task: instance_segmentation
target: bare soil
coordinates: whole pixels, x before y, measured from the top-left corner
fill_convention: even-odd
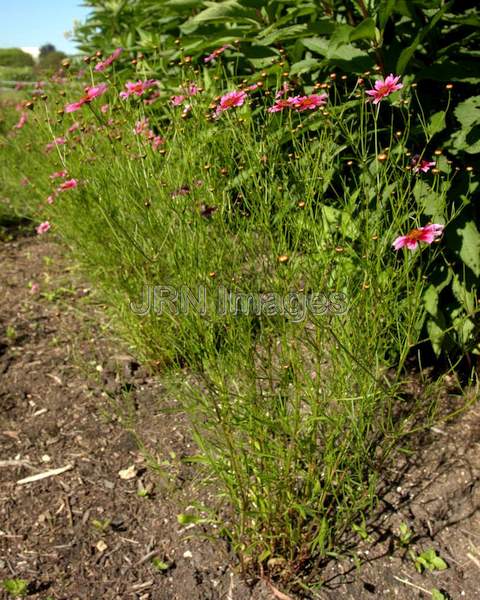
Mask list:
[[[152,376],[110,333],[101,306],[95,304],[86,285],[65,257],[61,246],[48,239],[12,233],[0,246],[0,582],[18,577],[29,581],[29,597],[41,599],[250,600],[301,598],[294,595],[284,596],[266,580],[244,579],[225,542],[208,539],[199,526],[183,529],[176,518],[195,497],[202,500],[197,471],[181,460],[194,451],[184,417],[178,411],[166,412],[159,407],[176,406],[163,386],[161,376]],[[417,453],[398,462],[388,477],[396,486],[384,497],[370,539],[361,541],[351,556],[328,562],[317,575],[324,585],[305,597],[329,600],[340,598],[355,600],[386,598],[405,600],[430,598],[433,587],[442,590],[446,598],[474,600],[480,597],[480,409],[475,403],[453,423],[442,425],[426,434]],[[432,547],[447,562],[447,570],[419,574],[407,554],[410,547],[418,553]],[[402,547],[397,536],[400,523],[406,523],[414,535],[408,547]],[[63,473],[27,483],[18,483],[24,478],[67,466]],[[30,283],[38,283],[39,291],[32,293]],[[0,590],[0,599],[9,597]]]

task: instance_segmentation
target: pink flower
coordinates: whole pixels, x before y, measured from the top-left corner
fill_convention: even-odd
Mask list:
[[[78,185],[78,181],[75,179],[71,179],[66,181],[61,184],[60,185],[58,189],[59,193],[67,190],[76,188]]]
[[[67,143],[67,141],[65,137],[61,136],[61,137],[56,138],[51,142],[46,144],[44,148],[45,153],[48,153],[53,150],[56,146],[63,145]]]
[[[188,96],[194,96],[198,94],[199,92],[199,87],[194,84],[190,84],[187,89],[187,92]]]
[[[105,60],[100,62],[95,66],[94,70],[98,72],[104,71],[108,66],[109,66],[119,57],[123,50],[124,49],[120,47],[116,49],[115,49],[113,53],[106,59]]]
[[[230,47],[229,45],[225,45],[215,50],[209,55],[204,58],[204,63],[210,62],[214,60],[228,48]]]
[[[49,204],[53,204],[57,194],[56,190],[55,192],[48,196],[46,200],[46,203]]]
[[[377,80],[375,83],[374,89],[368,90],[367,89],[366,94],[373,98],[373,103],[378,104],[381,100],[399,89],[403,88],[403,84],[399,83],[400,76],[395,76],[391,74],[384,79],[386,80]]]
[[[156,136],[154,136],[152,140],[151,138],[151,142],[153,150],[157,150],[159,146],[164,144],[165,143],[165,139],[158,135]]]
[[[74,112],[80,109],[83,105],[83,104],[91,102],[94,99],[102,95],[107,91],[108,85],[104,83],[98,84],[100,85],[85,88],[85,94],[79,101],[66,105],[64,110],[68,113]]]
[[[217,117],[220,113],[235,107],[238,107],[243,105],[247,96],[247,93],[243,91],[231,91],[221,97],[219,105],[216,110]]]
[[[104,114],[108,112],[109,110],[109,105],[107,104],[105,104],[100,107],[100,111]]]
[[[295,97],[294,102],[291,103],[293,108],[298,111],[313,110],[317,108],[326,104],[327,99],[328,95],[324,93],[319,95],[317,94],[312,94],[308,96],[303,96]]]
[[[79,122],[75,122],[67,129],[68,133],[72,133],[79,129],[80,128],[80,124]]]
[[[431,168],[436,166],[436,163],[433,161],[429,161],[422,159],[420,160],[418,155],[415,155],[412,159],[411,163],[413,168],[413,172],[417,174],[420,170],[425,173],[428,172]]]
[[[146,133],[147,130],[149,125],[149,119],[144,117],[143,118],[136,122],[134,130],[133,129],[134,134],[139,135]]]
[[[280,112],[287,108],[291,108],[292,104],[297,100],[295,98],[283,99],[280,98],[275,101],[274,105],[269,108],[268,111],[270,113]]]
[[[85,102],[89,102],[98,97],[104,94],[108,88],[108,85],[104,83],[99,84],[99,85],[91,87],[85,87]]]
[[[40,288],[39,284],[34,282],[32,282],[30,288],[30,294],[34,295],[35,294],[39,292]]]
[[[441,235],[444,229],[444,225],[436,224],[432,224],[411,230],[408,234],[399,237],[395,239],[392,245],[395,250],[399,250],[400,248],[405,247],[410,250],[415,250],[418,246],[419,242],[430,244],[438,237]]]
[[[279,99],[280,98],[291,89],[289,84],[286,82],[284,82],[281,89],[277,91],[277,92],[275,95],[275,99]]]
[[[120,93],[120,99],[126,99],[133,95],[140,96],[146,91],[157,84],[157,80],[149,80],[143,81],[139,80],[136,82],[127,82],[125,85],[126,90]]]
[[[37,234],[41,235],[42,234],[46,233],[50,228],[51,226],[49,222],[47,221],[46,221],[39,224],[36,229]]]
[[[24,126],[28,119],[28,117],[27,113],[22,112],[18,122],[14,126],[15,129],[20,129]]]
[[[64,110],[66,113],[70,113],[74,112],[78,110],[82,107],[85,102],[85,100],[84,99],[80,100],[80,101],[68,104],[65,106]]]
[[[185,96],[183,95],[176,95],[171,98],[171,102],[173,106],[177,106],[181,104],[182,104],[185,99]]]
[[[50,179],[63,178],[64,178],[69,175],[68,174],[66,170],[62,170],[62,171],[55,172],[50,175]]]

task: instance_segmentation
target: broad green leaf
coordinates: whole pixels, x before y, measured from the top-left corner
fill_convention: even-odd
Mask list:
[[[254,9],[244,7],[241,3],[235,0],[223,0],[225,1],[210,4],[210,6],[188,20],[184,25],[186,27],[204,22],[215,21],[225,21],[244,20],[246,19],[256,24],[260,27],[256,10]]]
[[[431,591],[431,594],[432,600],[447,600],[445,595],[435,588],[434,587]]]
[[[354,41],[362,39],[375,39],[375,20],[369,17],[363,21],[350,33],[349,38],[350,41]]]
[[[412,44],[403,50],[400,55],[397,62],[396,69],[397,74],[403,74],[407,65],[410,61],[417,48],[430,31],[435,27],[438,22],[451,6],[454,2],[449,2],[442,7],[434,16],[430,21],[427,26],[421,29],[417,35],[416,35]]]
[[[378,16],[380,29],[383,30],[386,25],[388,20],[392,14],[395,8],[396,0],[383,0],[380,4],[378,11]]]
[[[446,126],[445,117],[445,111],[441,111],[434,113],[431,117],[427,126],[427,134],[431,137],[443,130]]]
[[[323,56],[327,54],[329,43],[325,38],[315,37],[307,38],[300,40],[301,42],[306,48]]]
[[[300,61],[293,64],[290,70],[290,75],[295,75],[312,71],[312,70],[320,68],[322,62],[316,59],[305,59]]]
[[[472,270],[476,277],[480,277],[480,234],[474,221],[468,221],[462,229],[457,229],[457,233],[462,237],[462,243],[460,251],[460,257],[467,267],[468,267]]]

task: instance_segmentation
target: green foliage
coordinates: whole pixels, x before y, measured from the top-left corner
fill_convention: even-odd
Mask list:
[[[37,68],[38,71],[52,71],[56,70],[61,67],[62,62],[67,56],[66,54],[60,51],[54,50],[44,54],[39,57]]]
[[[27,596],[29,583],[25,580],[21,579],[7,579],[2,581],[2,586],[6,592],[10,595],[15,598],[23,597]]]
[[[35,63],[33,57],[19,48],[0,48],[0,66],[5,67],[33,67]]]
[[[417,121],[408,86],[376,107],[366,101],[365,86],[331,83],[327,106],[314,111],[269,113],[273,98],[286,79],[280,75],[274,84],[247,91],[244,104],[217,115],[218,97],[239,83],[188,68],[173,89],[180,91],[193,82],[204,90],[188,98],[189,110],[170,103],[170,89],[160,88],[161,99],[146,105],[140,96],[121,101],[117,95],[123,83],[114,66],[107,74],[110,86],[104,97],[84,105],[76,114],[58,114],[58,108],[84,94],[82,84],[72,83],[65,98],[52,84],[47,100],[37,99],[26,126],[1,140],[6,195],[27,206],[37,222],[48,220],[85,268],[118,329],[141,359],[163,365],[171,390],[189,416],[198,451],[193,460],[219,494],[209,513],[179,514],[179,524],[214,523],[236,551],[267,567],[269,559],[283,559],[294,571],[314,557],[326,557],[350,537],[368,537],[367,522],[385,466],[400,437],[418,427],[428,426],[436,416],[435,394],[404,401],[402,375],[407,359],[421,339],[427,316],[438,321],[444,306],[434,294],[446,276],[448,286],[465,302],[461,278],[454,284],[455,272],[432,274],[469,230],[471,198],[467,188],[462,202],[450,206],[447,200],[456,184],[454,168],[440,158],[435,172],[412,172],[410,132],[424,141],[435,135],[448,115]],[[447,225],[439,244],[423,245],[414,252],[392,250],[393,239],[431,221]],[[77,188],[59,192],[51,203],[44,202],[60,185],[49,176],[62,168],[79,182]],[[149,136],[133,133],[141,118],[148,118]],[[224,291],[235,301],[224,310],[218,307]],[[141,306],[152,287],[158,287],[149,309]],[[472,261],[459,244],[458,262]],[[291,81],[291,95],[304,93],[299,84]],[[151,145],[156,134],[165,139],[156,150]],[[66,137],[47,153],[45,143]],[[475,334],[462,327],[465,345]],[[200,310],[199,290],[205,290],[205,308]],[[18,185],[24,175],[33,183],[27,188]],[[96,84],[106,75],[93,73]],[[106,114],[98,109],[100,103],[108,105]],[[391,124],[402,123],[400,135]],[[191,291],[186,303],[179,294]],[[81,127],[68,131],[75,119]]]
[[[0,80],[7,81],[32,81],[34,76],[33,75],[33,68],[28,66],[22,67],[6,67],[0,66]]]
[[[448,567],[447,563],[440,557],[434,549],[428,549],[417,555],[413,551],[411,552],[412,560],[414,559],[415,567],[420,574],[425,570],[432,572],[446,570]]]

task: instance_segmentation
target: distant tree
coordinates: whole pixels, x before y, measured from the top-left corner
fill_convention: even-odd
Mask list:
[[[56,52],[56,47],[52,44],[47,43],[47,44],[42,45],[39,50],[39,56],[40,58],[47,55],[48,54],[54,52]]]
[[[51,70],[55,70],[60,67],[62,62],[67,56],[66,54],[60,51],[55,50],[43,55],[40,54],[37,67],[41,71]]]
[[[33,57],[19,48],[7,48],[3,49],[0,49],[0,66],[11,67],[33,67],[35,63]]]

